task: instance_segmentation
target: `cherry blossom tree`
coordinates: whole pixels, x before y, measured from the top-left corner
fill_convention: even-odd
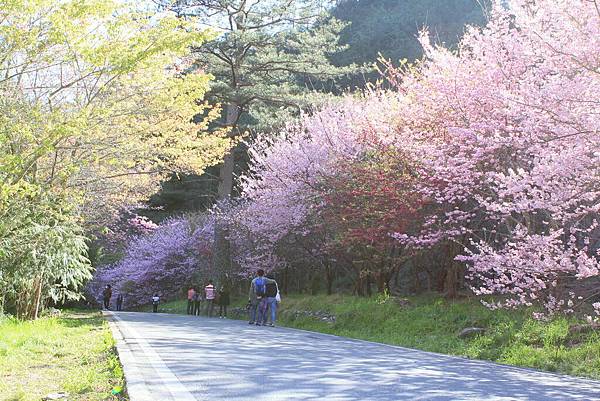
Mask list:
[[[184,287],[196,281],[208,279],[211,275],[210,267],[213,223],[209,216],[197,216],[192,218],[179,218],[170,220],[155,228],[149,233],[132,238],[127,246],[123,259],[116,263],[100,267],[97,272],[94,279],[88,286],[88,291],[100,301],[102,288],[107,284],[111,284],[117,293],[124,293],[126,307],[132,307],[148,303],[154,293],[158,293],[166,299],[172,299],[180,295]]]
[[[351,239],[354,244],[384,246],[392,238],[405,249],[433,252],[444,248],[449,283],[466,267],[470,285],[476,294],[496,296],[489,306],[514,307],[542,303],[548,311],[571,310],[577,294],[569,289],[572,281],[598,275],[598,228],[600,152],[598,107],[600,103],[600,17],[596,2],[536,1],[517,0],[496,3],[485,28],[468,28],[457,52],[430,45],[425,31],[420,38],[426,57],[414,66],[391,67],[385,72],[394,86],[395,92],[376,91],[329,106],[283,132],[275,141],[254,146],[252,154],[254,169],[244,184],[247,201],[239,220],[257,240],[263,239],[263,248],[254,248],[264,255],[275,251],[277,242],[292,235],[317,233],[325,215],[333,237]],[[381,158],[382,150],[392,148],[398,155],[392,162],[364,163],[372,155]],[[410,160],[409,180],[402,180],[406,160]]]
[[[598,107],[600,103],[599,54],[600,17],[596,2],[533,1],[510,1],[506,9],[498,2],[486,28],[468,30],[457,53],[429,45],[425,35],[421,39],[427,56],[417,72],[395,71],[392,77],[405,102],[401,135],[422,140],[422,194],[439,205],[437,212],[429,215],[419,236],[398,236],[408,243],[419,246],[431,245],[447,239],[459,242],[465,248],[456,259],[468,264],[472,287],[476,293],[502,295],[493,305],[510,307],[529,304],[540,299],[551,312],[564,306],[568,311],[574,294],[568,292],[566,282],[598,274],[597,223],[600,190],[598,178],[600,154]]]

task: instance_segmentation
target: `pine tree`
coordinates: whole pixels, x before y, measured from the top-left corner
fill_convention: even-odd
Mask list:
[[[217,38],[195,49],[196,60],[195,67],[214,76],[208,98],[223,105],[222,124],[228,128],[232,137],[238,137],[247,129],[261,131],[285,122],[302,110],[330,96],[312,86],[311,82],[334,81],[359,69],[355,65],[336,67],[330,63],[329,56],[344,49],[339,43],[339,34],[345,25],[328,14],[325,7],[326,3],[320,0],[184,0],[162,5],[174,11],[183,18],[197,18],[200,23],[220,33]],[[218,200],[224,200],[230,197],[233,189],[234,155],[233,151],[226,155],[219,171]],[[221,263],[228,264],[229,259],[226,242],[217,227],[215,246],[215,256],[224,255]]]

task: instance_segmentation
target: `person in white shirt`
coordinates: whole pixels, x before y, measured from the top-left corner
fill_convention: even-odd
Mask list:
[[[153,313],[156,313],[158,310],[158,306],[160,301],[160,297],[159,296],[156,292],[152,298]]]
[[[214,303],[216,296],[216,290],[211,280],[209,280],[207,286],[205,286],[206,311],[208,317],[212,317],[213,312],[214,308]]]

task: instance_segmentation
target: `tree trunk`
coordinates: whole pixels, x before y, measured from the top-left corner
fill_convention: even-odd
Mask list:
[[[446,273],[446,278],[445,287],[446,297],[452,299],[458,297],[458,271],[457,267],[454,262],[448,269]]]
[[[314,296],[315,295],[320,291],[320,275],[315,272],[311,279],[310,284],[311,288],[310,289],[310,294]]]
[[[215,272],[230,272],[231,268],[231,262],[230,243],[228,239],[226,228],[216,220],[214,231],[213,254],[213,268]],[[231,197],[233,186],[234,156],[234,148],[224,157],[223,162],[219,169],[218,196],[218,201],[225,201]],[[239,108],[235,105],[226,105],[226,125],[233,130],[239,115]]]
[[[461,266],[454,260],[459,251],[458,244],[452,242],[448,244],[447,255],[447,260],[449,261],[450,265],[446,272],[445,289],[446,294],[447,298],[458,298],[459,280],[459,274],[461,271]]]
[[[369,297],[373,296],[372,295],[372,291],[371,287],[372,279],[371,273],[368,273],[366,276],[366,295]]]
[[[288,293],[288,286],[289,276],[288,267],[286,266],[283,273],[283,282],[282,291],[284,295],[287,295]]]
[[[33,314],[33,318],[35,321],[38,317],[40,309],[41,296],[42,286],[42,279],[40,276],[37,281],[36,295],[34,312]]]
[[[364,279],[362,274],[363,273],[359,271],[355,282],[354,290],[354,294],[358,296],[363,296],[365,295],[364,290]]]
[[[440,293],[444,292],[445,284],[445,283],[447,279],[447,269],[443,267],[439,269],[439,270],[435,276],[435,287],[436,291]]]
[[[326,277],[327,295],[332,295],[332,290],[334,277],[333,270],[330,265],[331,264],[327,263],[326,268]]]
[[[374,274],[378,292],[382,294],[388,291],[388,294],[390,289],[389,283],[392,277],[393,272],[392,272],[385,270],[386,271],[381,271],[377,272]]]

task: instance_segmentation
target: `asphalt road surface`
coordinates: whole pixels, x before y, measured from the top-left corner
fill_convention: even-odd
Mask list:
[[[261,401],[314,400],[340,401],[359,400],[600,400],[600,382],[580,379],[478,361],[469,360],[402,348],[291,329],[251,326],[241,321],[166,314],[118,312],[111,315],[118,348],[125,372],[131,401],[162,400],[192,401],[196,400]]]

